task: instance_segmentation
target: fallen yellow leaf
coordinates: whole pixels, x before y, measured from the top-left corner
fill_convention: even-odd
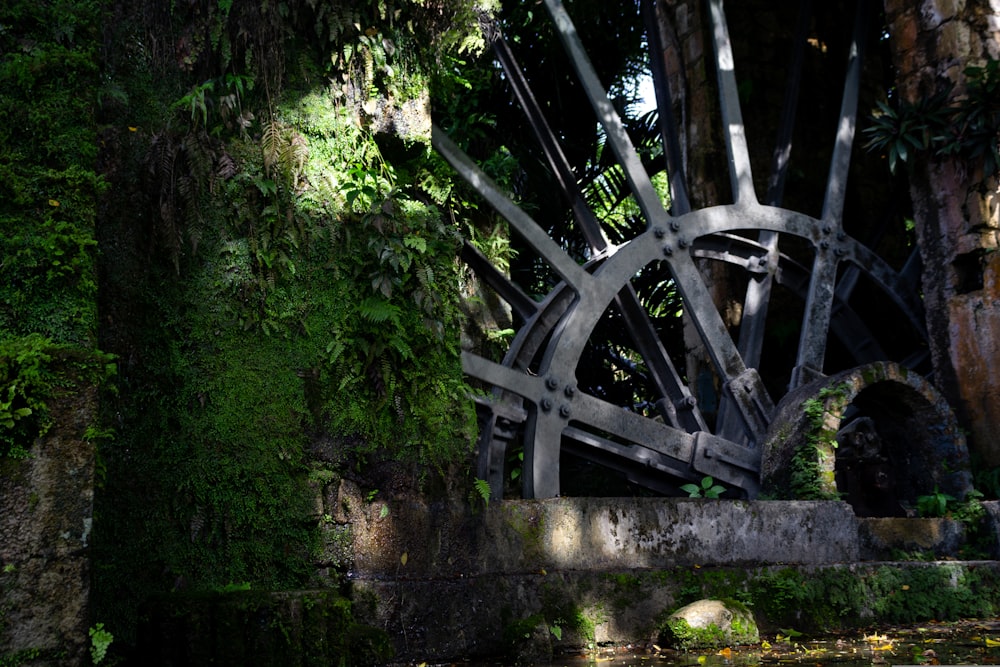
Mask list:
[[[400,558],[401,564],[405,566],[407,562],[408,558],[408,555],[405,551],[401,556]]]
[[[138,128],[134,126],[129,126],[128,129],[131,132],[136,132]]]
[[[728,658],[732,656],[732,651],[730,647],[726,647],[719,651],[718,655]]]
[[[765,640],[761,642],[761,648],[765,650],[770,650],[772,647],[770,643]]]
[[[985,640],[985,645],[989,647],[993,647],[1000,646],[1000,640],[995,640],[988,637],[986,637]]]
[[[48,199],[48,204],[53,207],[57,207],[60,206],[60,202],[58,200],[52,199]]]

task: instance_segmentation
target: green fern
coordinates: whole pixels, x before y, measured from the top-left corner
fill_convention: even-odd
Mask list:
[[[478,478],[473,480],[475,489],[483,501],[487,507],[491,498],[491,489],[489,483],[485,480]]]
[[[273,118],[270,122],[264,125],[261,138],[261,146],[265,170],[270,176],[274,166],[279,163],[282,153],[282,129],[280,123]]]
[[[365,320],[373,323],[380,324],[388,322],[392,324],[396,327],[400,327],[400,311],[399,307],[383,299],[376,296],[371,296],[359,302],[358,311],[361,317]]]

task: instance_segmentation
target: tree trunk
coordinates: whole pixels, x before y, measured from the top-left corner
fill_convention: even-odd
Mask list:
[[[692,210],[729,202],[726,156],[720,123],[719,104],[712,53],[711,25],[701,0],[660,0],[657,9],[667,74],[672,92],[674,117],[678,123],[684,172]],[[708,355],[691,320],[685,317],[684,338],[688,351],[685,371],[691,390],[707,417],[712,418],[721,388]],[[723,311],[727,316],[732,295],[737,293],[724,271],[709,263],[700,266],[716,304],[724,304]],[[731,318],[726,316],[726,324],[734,324]]]
[[[983,174],[982,160],[974,162],[956,156],[944,157],[922,154],[913,162],[910,183],[918,241],[923,261],[923,286],[930,346],[936,383],[944,391],[970,435],[970,448],[987,467],[1000,465],[1000,441],[994,436],[1000,423],[1000,376],[992,372],[993,361],[1000,356],[1000,257],[998,245],[1000,193],[996,176]],[[986,60],[1000,58],[1000,0],[975,0],[954,3],[941,0],[926,0],[917,6],[904,0],[885,0],[899,94],[904,101],[914,103],[956,85],[953,96],[962,94],[966,86],[965,67],[983,65]]]

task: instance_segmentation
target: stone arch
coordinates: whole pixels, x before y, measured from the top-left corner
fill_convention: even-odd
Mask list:
[[[961,500],[973,487],[966,441],[947,402],[924,377],[892,362],[875,362],[817,380],[786,395],[777,408],[762,451],[761,481],[764,497],[803,499],[842,499],[850,503],[858,516],[881,516],[904,515],[915,506],[919,496],[941,491]]]

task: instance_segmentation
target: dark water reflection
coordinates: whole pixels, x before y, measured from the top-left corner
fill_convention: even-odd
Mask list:
[[[652,648],[599,648],[591,653],[559,656],[549,665],[539,667],[761,667],[789,665],[812,667],[871,667],[903,665],[1000,665],[1000,618],[952,623],[931,623],[915,626],[885,628],[865,633],[818,638],[798,637],[791,640],[769,636],[758,646],[698,652],[677,652]],[[481,667],[510,664],[498,661],[476,665]]]

